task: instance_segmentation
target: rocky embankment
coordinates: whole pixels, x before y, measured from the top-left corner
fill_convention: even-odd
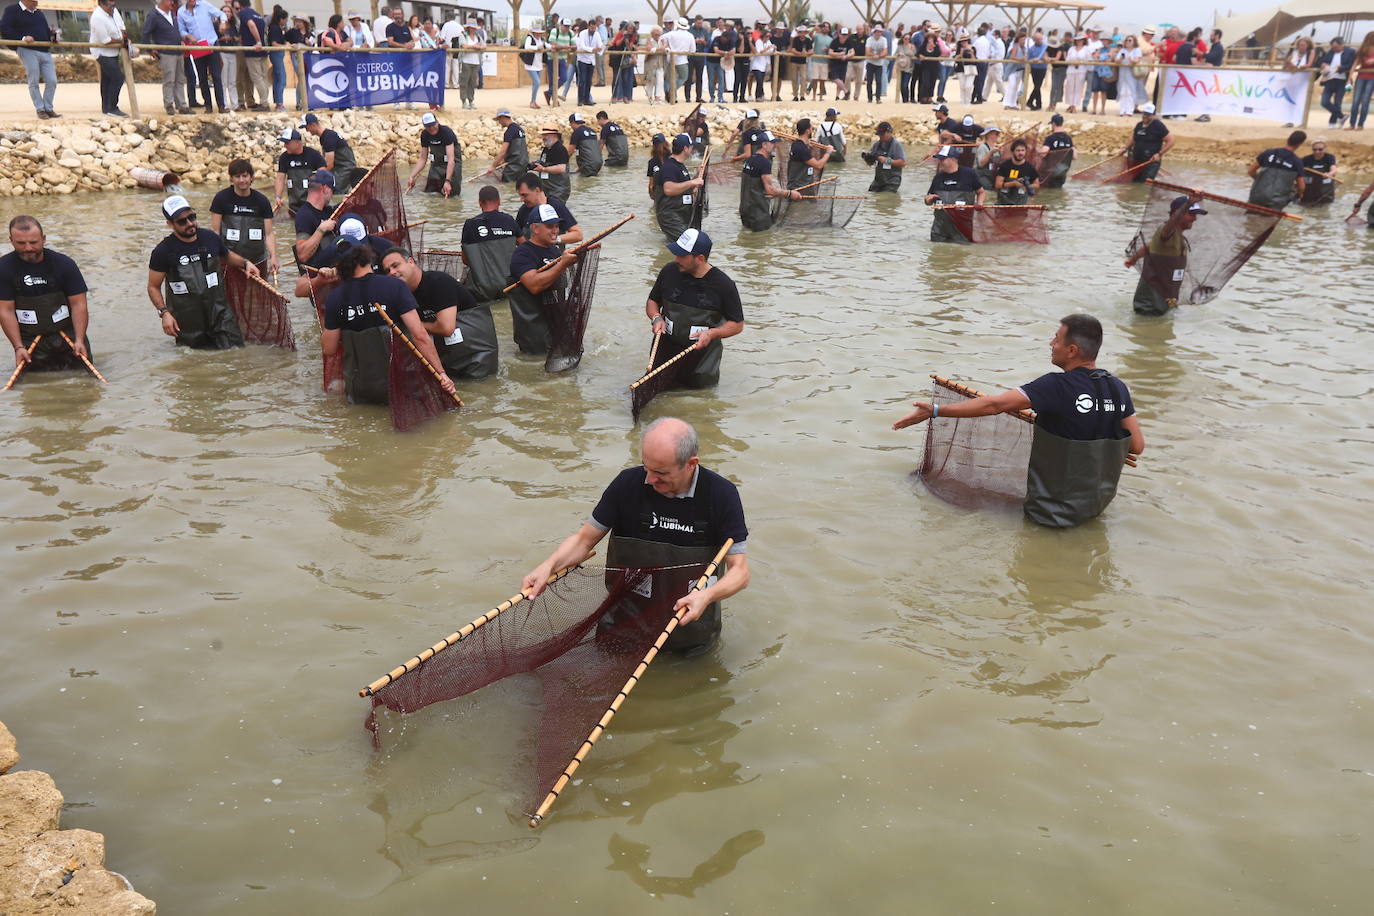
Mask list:
[[[49,774],[33,770],[10,772],[20,759],[13,736],[0,722],[0,915],[25,916],[32,914],[89,914],[101,916],[150,916],[156,912],[155,904],[132,889],[127,879],[105,868],[105,841],[103,835],[82,829],[58,830],[63,797]]]
[[[136,186],[129,170],[140,167],[176,172],[185,185],[227,184],[227,163],[236,157],[252,160],[261,186],[275,170],[279,132],[297,119],[276,114],[253,116],[187,116],[124,121],[105,120],[48,122],[38,131],[32,125],[0,127],[0,196],[55,194]],[[361,164],[372,164],[393,146],[407,162],[416,154],[420,110],[372,112],[321,112],[321,120],[350,141]],[[467,177],[490,162],[500,142],[501,128],[490,116],[441,112],[441,121],[454,128],[464,148]],[[1172,159],[1236,164],[1240,168],[1265,146],[1281,145],[1278,135],[1273,141],[1229,140],[1182,136],[1171,154]],[[1107,124],[1069,117],[1067,128],[1075,137],[1082,163],[1117,151],[1127,143],[1130,121]],[[634,147],[647,148],[654,132],[676,132],[681,113],[631,116],[619,120]],[[892,118],[896,133],[914,155],[936,142],[931,120]],[[1374,149],[1333,139],[1332,148],[1346,171],[1365,171],[1374,166]],[[851,145],[868,146],[880,116],[842,117]],[[712,135],[718,142],[731,135],[741,111],[709,107]],[[537,127],[552,120],[563,125],[566,137],[568,107],[530,117],[526,112],[516,112],[537,148]],[[814,109],[767,109],[766,123],[790,131],[798,118],[816,115]],[[998,121],[1008,138],[1044,121],[1021,114]]]

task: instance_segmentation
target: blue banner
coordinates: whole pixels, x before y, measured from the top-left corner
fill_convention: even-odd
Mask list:
[[[404,102],[416,102],[442,106],[444,101],[446,52],[441,49],[421,52],[368,53],[348,52],[327,53],[316,51],[306,53],[308,108],[344,108],[383,105]]]

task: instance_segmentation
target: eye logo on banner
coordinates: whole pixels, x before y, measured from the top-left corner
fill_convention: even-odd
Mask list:
[[[320,55],[309,66],[309,84],[311,93],[327,104],[335,104],[347,98],[349,87],[349,81],[347,71],[343,62],[335,57]]]

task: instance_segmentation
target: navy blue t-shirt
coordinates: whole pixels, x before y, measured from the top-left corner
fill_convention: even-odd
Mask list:
[[[80,271],[73,259],[63,254],[44,248],[42,260],[33,265],[20,258],[17,252],[12,251],[0,258],[0,300],[15,301],[18,297],[47,295],[56,291],[70,297],[87,292],[88,288]]]
[[[210,205],[210,213],[224,215],[246,214],[271,222],[275,216],[271,203],[263,193],[255,189],[250,189],[248,196],[239,196],[233,187],[228,187],[217,192]],[[298,214],[307,206],[303,205]]]
[[[408,286],[400,279],[384,275],[372,274],[357,279],[345,281],[329,293],[324,309],[324,327],[329,330],[342,330],[360,331],[385,325],[385,319],[375,311],[374,302],[384,306],[388,315],[397,325],[401,325],[401,316],[418,308],[416,301]]]
[[[413,40],[413,36],[408,26],[403,23],[398,23],[394,21],[386,26],[385,33],[387,39],[403,44],[409,43]]]
[[[278,156],[277,173],[287,173],[296,169],[307,169],[312,173],[317,170],[326,168],[326,164],[323,156],[317,149],[306,146],[299,155],[283,152]]]
[[[503,142],[510,143],[525,137],[525,132],[519,124],[513,121],[504,129],[503,136]]]
[[[759,176],[770,174],[772,170],[772,163],[770,158],[762,152],[756,152],[749,157],[745,162],[742,168],[742,172],[750,175]]]
[[[437,125],[437,132],[432,134],[426,129],[422,129],[420,133],[420,144],[423,149],[438,148],[427,154],[431,157],[431,162],[437,162],[437,157],[444,155],[444,147],[455,145],[454,156],[458,155],[456,147],[457,141],[456,134],[448,125]]]
[[[1114,439],[1126,437],[1119,421],[1135,413],[1128,390],[1125,384],[1105,371],[1080,368],[1067,372],[1052,372],[1022,386],[1018,389],[1027,396],[1037,414],[1036,423],[1051,433],[1070,440]]]
[[[652,178],[657,182],[657,174],[661,171],[663,162],[651,156],[647,161],[646,172],[646,177]]]
[[[1303,169],[1302,160],[1291,150],[1285,147],[1268,149],[1257,156],[1257,161],[1261,167],[1273,167],[1301,174]]]
[[[536,270],[559,258],[563,251],[562,246],[544,247],[538,246],[531,242],[527,242],[518,246],[512,254],[510,269],[510,280],[518,282],[525,273],[531,270]]]
[[[325,212],[312,205],[307,201],[302,203],[296,212],[295,221],[295,229],[298,238],[307,238],[317,230],[321,222],[330,217]]]
[[[670,262],[661,269],[647,297],[660,304],[671,301],[702,309],[721,313],[726,321],[743,322],[744,317],[741,300],[736,283],[719,268],[713,267],[700,279],[681,270],[675,262]]]
[[[563,202],[557,198],[546,194],[546,201],[559,215],[559,230],[560,234],[568,231],[577,225],[577,221]],[[515,221],[519,232],[523,234],[527,229],[532,209],[529,205],[523,203],[515,215]]]
[[[734,540],[736,549],[747,542],[748,532],[738,488],[719,474],[698,465],[694,494],[684,498],[670,498],[660,495],[647,483],[644,466],[623,470],[605,490],[592,514],[592,522],[616,535],[681,546],[719,546],[728,538]]]
[[[465,221],[461,237],[461,245],[466,246],[503,238],[514,238],[519,230],[514,217],[499,210],[492,210],[480,214]]]
[[[601,127],[600,134],[601,141],[607,140],[616,135],[623,134],[623,129],[615,122],[609,121]]]
[[[811,153],[811,148],[806,141],[800,139],[793,141],[790,150],[790,157],[793,161],[802,162],[807,162],[812,158]]]
[[[960,166],[956,172],[952,173],[937,170],[932,180],[928,193],[932,194],[944,191],[975,191],[983,187],[976,173],[971,169],[965,166]]]
[[[1168,129],[1159,119],[1152,119],[1148,124],[1138,123],[1133,130],[1132,161],[1139,162],[1148,160],[1162,150],[1164,138],[1170,133]]]
[[[192,242],[185,242],[174,234],[169,234],[156,245],[150,256],[149,269],[163,273],[173,272],[175,264],[200,261],[205,254],[213,255],[223,260],[228,256],[228,249],[219,235],[205,228],[198,228],[196,240]]]
[[[584,124],[576,127],[571,134],[570,141],[575,145],[580,145],[583,140],[591,140],[596,141],[598,138],[596,132],[591,128]]]
[[[1061,130],[1056,130],[1047,136],[1044,142],[1047,147],[1051,150],[1073,148],[1073,141],[1071,135]]]
[[[683,164],[677,159],[670,157],[662,163],[658,172],[653,176],[656,184],[663,185],[667,182],[687,182],[692,178]]]
[[[419,311],[422,322],[435,322],[438,312],[456,306],[458,312],[478,307],[479,303],[475,299],[471,292],[450,275],[442,271],[430,270],[422,273],[421,281],[413,292]]]
[[[322,152],[327,153],[334,152],[347,145],[341,136],[334,130],[330,129],[326,129],[321,134],[319,138]]]

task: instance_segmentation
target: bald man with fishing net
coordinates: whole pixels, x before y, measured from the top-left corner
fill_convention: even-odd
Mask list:
[[[737,487],[723,476],[699,465],[697,432],[688,424],[677,418],[660,418],[646,428],[641,445],[642,465],[621,472],[604,491],[589,519],[523,579],[522,591],[532,598],[544,590],[556,571],[585,560],[599,542],[609,534],[607,566],[660,566],[708,562],[729,539],[733,541],[724,560],[728,571],[706,587],[679,597],[673,610],[685,613],[664,647],[693,657],[704,652],[714,643],[721,629],[720,602],[742,591],[749,583],[747,552],[748,531]]]

